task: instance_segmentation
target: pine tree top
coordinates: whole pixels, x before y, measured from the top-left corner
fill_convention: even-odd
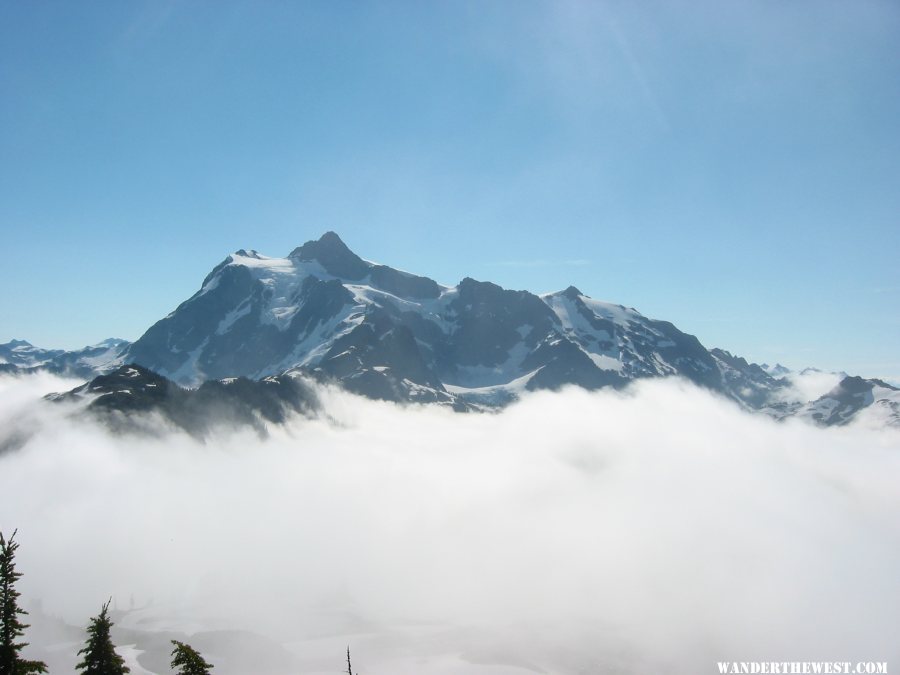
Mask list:
[[[85,675],[123,675],[131,671],[124,663],[124,659],[116,653],[110,637],[110,632],[113,624],[108,615],[110,600],[103,605],[100,615],[92,618],[87,630],[88,638],[85,645],[77,654],[84,655],[82,661],[75,667]]]
[[[0,531],[0,675],[27,675],[47,672],[46,663],[22,659],[19,652],[29,643],[16,641],[29,626],[20,620],[18,616],[28,614],[18,604],[19,593],[15,588],[15,583],[23,575],[15,570],[15,554],[19,544],[14,540],[18,530],[14,530],[8,541]]]
[[[202,656],[195,650],[191,646],[176,640],[171,640],[173,645],[171,667],[177,670],[177,675],[210,675],[209,670],[214,666],[204,660]]]

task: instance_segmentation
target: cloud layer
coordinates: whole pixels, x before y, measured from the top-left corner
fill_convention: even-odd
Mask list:
[[[900,434],[856,428],[822,430],[797,422],[776,425],[679,381],[647,381],[623,393],[571,391],[534,394],[499,414],[457,414],[433,408],[403,408],[325,391],[328,419],[297,420],[262,441],[251,433],[220,437],[203,445],[176,433],[153,439],[112,435],[90,423],[63,418],[58,409],[36,413],[36,396],[70,384],[44,377],[0,380],[0,421],[5,429],[26,424],[34,434],[22,449],[0,456],[0,531],[19,527],[21,590],[51,613],[81,625],[112,594],[120,607],[139,607],[121,621],[146,630],[248,629],[282,642],[295,658],[291,673],[336,670],[342,646],[352,641],[359,669],[367,673],[713,672],[716,660],[894,660],[900,656],[895,638],[900,614]],[[218,675],[235,672],[222,662]]]

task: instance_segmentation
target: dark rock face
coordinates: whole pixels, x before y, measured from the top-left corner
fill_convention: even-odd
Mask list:
[[[591,390],[607,386],[622,387],[627,381],[617,373],[596,367],[584,351],[571,341],[556,338],[544,341],[524,362],[524,366],[527,370],[537,365],[537,372],[527,383],[526,388],[532,391],[542,389],[556,390],[567,385],[576,385]]]
[[[287,375],[254,381],[243,378],[221,381],[207,381],[197,390],[183,389],[170,380],[136,364],[128,364],[65,393],[52,394],[46,398],[54,402],[85,402],[84,411],[117,431],[159,433],[160,429],[149,416],[154,414],[166,424],[183,430],[198,438],[204,438],[217,427],[234,428],[250,426],[264,436],[267,423],[281,423],[294,414],[310,414],[319,408],[318,401],[312,389],[301,379]]]
[[[430,279],[402,272],[386,266],[368,263],[352,252],[334,232],[326,232],[319,240],[307,242],[290,253],[289,258],[304,262],[318,262],[329,275],[348,281],[361,281],[369,278],[373,285],[395,295],[406,298],[437,298],[441,291],[437,283]]]
[[[157,409],[163,404],[182,394],[182,389],[162,376],[136,365],[121,366],[110,374],[98,376],[84,385],[64,394],[52,395],[52,400],[65,400],[68,396],[85,395],[93,395],[97,397],[88,406],[95,411],[118,411],[126,413],[146,412]]]
[[[370,277],[373,285],[399,297],[418,299],[433,299],[440,296],[440,286],[434,281],[425,277],[421,277],[398,271],[384,265],[376,265],[371,268]]]
[[[559,326],[559,321],[550,309],[539,297],[525,291],[510,291],[488,282],[480,282],[467,277],[458,285],[458,295],[449,305],[449,312],[456,317],[455,326],[447,345],[441,369],[447,371],[459,366],[474,366],[495,367],[507,360],[510,352],[518,343],[523,342],[528,347],[536,347],[541,337],[547,336]],[[520,330],[527,326],[532,327],[524,336]]]
[[[316,261],[331,275],[351,281],[359,281],[368,275],[369,265],[357,255],[353,253],[335,233],[328,231],[319,240],[307,242],[290,253],[289,258],[307,262]]]
[[[710,352],[714,359],[718,362],[721,375],[721,386],[723,391],[736,400],[744,403],[754,409],[758,409],[773,405],[773,395],[789,386],[788,382],[783,378],[775,378],[757,364],[749,363],[744,359],[719,348],[714,348]]]
[[[237,311],[250,299],[262,292],[255,284],[248,268],[221,263],[207,279],[203,289],[182,304],[172,313],[155,324],[137,341],[128,350],[127,359],[135,363],[146,364],[159,372],[175,376],[180,370],[189,365],[193,354],[201,350],[216,333],[221,322],[231,311]],[[211,291],[205,290],[211,285],[211,279],[216,283]],[[216,377],[217,373],[209,373],[208,377]],[[203,372],[197,365],[194,370]]]
[[[351,331],[336,340],[315,371],[338,381],[351,391],[377,399],[400,401],[415,398],[423,403],[449,399],[441,382],[425,363],[412,332],[405,326],[394,323],[386,313],[376,311],[366,317],[364,321]],[[414,398],[411,394],[411,390],[420,390],[420,396]]]

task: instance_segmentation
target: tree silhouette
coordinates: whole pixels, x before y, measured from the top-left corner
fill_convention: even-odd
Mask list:
[[[100,614],[92,619],[87,631],[88,637],[86,644],[77,654],[84,655],[83,659],[76,667],[85,675],[123,675],[131,671],[124,663],[124,659],[116,653],[110,637],[110,631],[113,624],[108,616],[109,600],[103,606]]]
[[[16,530],[7,541],[0,532],[0,675],[26,675],[32,673],[47,673],[46,663],[22,659],[19,653],[28,643],[16,641],[28,626],[20,621],[19,616],[28,613],[19,607],[17,599],[21,594],[15,590],[15,583],[23,574],[16,572],[14,559],[18,544],[15,540]]]
[[[172,654],[173,658],[171,664],[171,668],[177,669],[177,675],[210,675],[210,670],[214,666],[204,660],[202,656],[190,646],[176,640],[171,640],[174,647]]]
[[[352,669],[349,644],[347,650],[347,674],[350,675],[354,675]]]

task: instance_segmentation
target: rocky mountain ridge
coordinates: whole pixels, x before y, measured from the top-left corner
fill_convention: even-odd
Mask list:
[[[898,418],[891,386],[870,380],[869,395],[857,396],[855,380],[830,393],[836,404],[793,399],[790,378],[784,367],[753,364],[720,348],[709,349],[667,321],[650,319],[634,309],[590,298],[574,287],[543,295],[504,289],[492,283],[466,278],[455,286],[444,286],[431,279],[360,259],[333,231],[306,243],[281,259],[242,249],[228,256],[207,275],[198,291],[131,344],[114,339],[76,352],[37,349],[19,340],[0,346],[0,366],[10,369],[44,369],[85,377],[110,372],[127,364],[137,364],[183,387],[202,387],[204,382],[241,378],[253,381],[298,374],[333,382],[367,397],[404,402],[437,403],[461,408],[502,406],[527,391],[577,385],[588,389],[622,387],[639,378],[678,376],[728,397],[747,409],[763,411],[778,418],[800,414],[823,424],[845,423],[869,405],[882,405],[890,421]]]
[[[311,414],[319,409],[320,404],[313,388],[303,377],[295,374],[268,377],[258,381],[236,378],[206,381],[196,389],[185,389],[168,379],[136,364],[127,364],[67,392],[47,395],[46,400],[58,403],[68,403],[119,431],[157,433],[155,426],[160,423],[186,431],[194,437],[203,439],[215,429],[251,427],[263,436],[267,434],[267,423],[283,423],[292,414]],[[148,419],[147,415],[156,415],[156,420]]]
[[[286,258],[271,258],[244,249],[229,256],[208,275],[197,293],[152,327],[123,353],[123,362],[137,362],[184,385],[195,385],[207,379],[241,376],[257,379],[300,367],[336,380],[355,393],[396,400],[449,400],[454,397],[489,404],[510,400],[523,390],[554,389],[571,383],[591,389],[607,386],[621,387],[635,378],[677,375],[735,397],[733,382],[722,378],[717,360],[698,340],[667,322],[648,319],[634,309],[590,299],[575,288],[540,296],[524,291],[506,290],[492,283],[466,278],[454,287],[442,286],[432,280],[366,261],[350,251],[335,233],[329,233],[296,249]]]

